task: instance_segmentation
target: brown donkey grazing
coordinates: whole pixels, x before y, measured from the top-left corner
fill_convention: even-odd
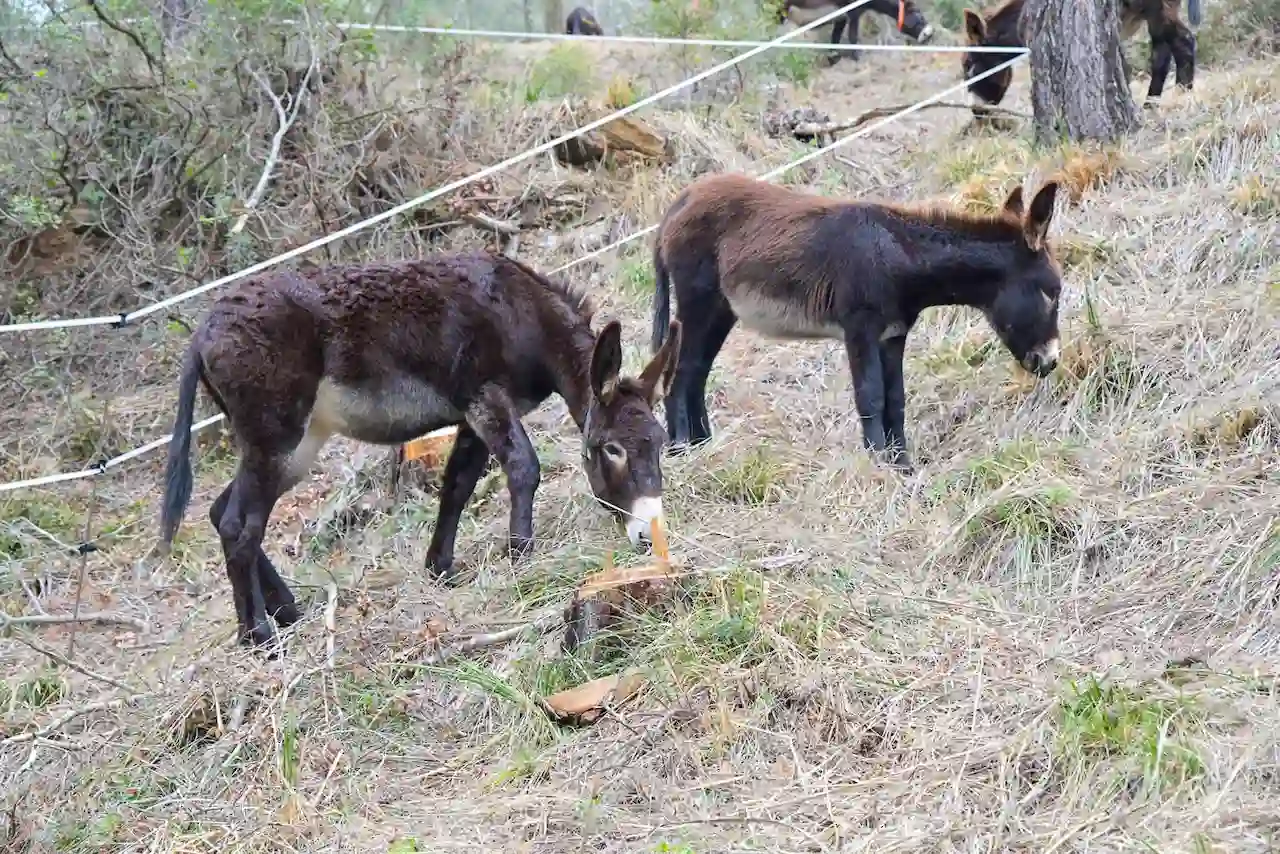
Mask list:
[[[838,45],[848,25],[848,44],[858,45],[861,18],[866,11],[873,11],[895,19],[899,31],[919,44],[926,44],[932,39],[934,31],[914,0],[871,0],[871,2],[853,9],[833,21],[830,44]],[[782,0],[777,20],[780,25],[789,18],[798,26],[802,26],[847,4],[848,0]],[[836,50],[829,55],[829,62],[833,64],[839,61],[846,52]],[[848,51],[854,60],[858,59],[858,51]]]
[[[293,596],[261,548],[266,522],[278,498],[305,477],[325,442],[335,434],[374,444],[399,444],[444,426],[460,425],[442,478],[439,511],[426,558],[427,569],[446,582],[454,573],[454,544],[460,517],[492,453],[507,475],[511,505],[508,549],[515,560],[533,545],[532,501],[540,480],[539,461],[520,419],[553,394],[561,395],[583,437],[582,454],[592,493],[619,517],[627,510],[626,530],[633,544],[646,537],[650,521],[661,514],[663,429],[652,410],[674,377],[681,325],[671,323],[669,340],[637,379],[622,377],[621,327],[610,321],[597,336],[589,327],[593,311],[586,298],[507,257],[481,252],[398,262],[324,267],[304,273],[283,269],[246,279],[216,302],[191,339],[182,372],[176,420],[166,468],[161,530],[163,545],[171,544],[191,495],[190,432],[198,383],[202,384],[231,425],[241,457],[235,478],[212,503],[210,517],[221,538],[242,642],[268,643],[274,634],[266,615],[287,626],[300,618]]]
[[[599,36],[604,34],[603,29],[592,14],[592,13],[583,7],[579,6],[574,8],[566,18],[566,34],[573,35],[582,35]]]
[[[883,203],[835,200],[803,193],[737,174],[717,174],[696,180],[675,199],[660,224],[654,251],[656,286],[653,315],[653,349],[658,350],[669,316],[673,287],[683,331],[677,370],[666,399],[668,434],[673,447],[704,442],[711,436],[704,389],[713,362],[736,321],[766,336],[788,339],[837,338],[845,342],[865,447],[878,455],[887,451],[893,466],[913,470],[906,451],[903,359],[906,336],[922,311],[930,306],[965,305],[982,310],[1006,347],[1026,370],[1044,378],[1056,367],[1059,351],[1058,309],[1061,272],[1046,242],[1058,185],[1050,181],[1038,191],[1024,212],[1021,188],[1013,190],[1000,213],[981,217],[938,206],[907,207]]]
[[[1194,34],[1179,18],[1180,0],[1119,0],[1120,38],[1126,41],[1134,36],[1142,24],[1146,23],[1151,45],[1149,86],[1146,98],[1148,103],[1158,100],[1162,94],[1171,63],[1176,65],[1175,79],[1178,86],[1189,91],[1193,88],[1195,66],[1196,42]],[[1025,47],[1021,23],[1024,0],[1009,0],[984,15],[966,8],[964,14],[967,43],[971,46],[1004,47]],[[982,114],[982,104],[999,105],[1012,82],[1012,67],[968,85],[975,115]],[[968,80],[1008,60],[1011,55],[994,53],[965,53],[962,57],[963,78]],[[1188,0],[1188,13],[1192,24],[1198,26],[1201,17],[1200,0]],[[1131,70],[1126,60],[1124,64],[1126,78],[1130,77]]]

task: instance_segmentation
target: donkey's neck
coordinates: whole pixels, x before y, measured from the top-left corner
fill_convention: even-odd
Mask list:
[[[590,368],[595,339],[587,323],[566,329],[563,340],[567,343],[562,351],[549,359],[549,367],[555,383],[555,390],[565,402],[572,418],[580,431],[584,429],[592,396],[590,384]]]
[[[985,223],[974,226],[967,223],[929,223],[909,224],[912,266],[907,275],[908,289],[914,302],[923,307],[947,305],[985,306],[990,304],[1002,283],[1018,268],[1022,249],[1018,236],[995,233]]]

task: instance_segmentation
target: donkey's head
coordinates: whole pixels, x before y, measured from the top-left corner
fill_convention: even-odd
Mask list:
[[[883,9],[884,13],[896,17],[897,29],[906,36],[921,44],[926,44],[931,41],[934,31],[918,5],[914,0],[884,0],[883,5],[889,8]]]
[[[1012,67],[1007,67],[999,72],[969,84],[968,89],[973,103],[997,104],[1002,100],[1012,82],[1013,74]],[[963,11],[967,45],[975,47],[999,46],[1000,39],[994,38],[988,27],[988,21],[979,13],[967,8]],[[965,52],[962,56],[963,77],[967,81],[1009,60],[1011,54],[987,52]]]
[[[1058,321],[1062,273],[1048,246],[1046,236],[1053,215],[1058,183],[1051,181],[1042,186],[1024,210],[1022,187],[1015,188],[1006,200],[1003,210],[1010,224],[1018,228],[1017,243],[1013,256],[989,304],[982,307],[999,337],[1022,367],[1037,376],[1046,377],[1058,364],[1060,345]]]
[[[583,430],[583,462],[593,494],[624,522],[632,546],[650,538],[650,521],[662,515],[662,489],[661,454],[666,442],[666,432],[652,410],[669,389],[677,365],[680,342],[680,323],[672,320],[666,341],[637,379],[622,377],[621,325],[611,320],[597,336],[589,369],[591,400]]]

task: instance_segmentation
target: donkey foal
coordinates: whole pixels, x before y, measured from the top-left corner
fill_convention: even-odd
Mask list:
[[[322,267],[308,273],[280,270],[246,279],[218,300],[192,336],[182,373],[176,421],[168,458],[161,524],[164,547],[170,544],[191,496],[190,431],[197,388],[201,383],[230,422],[241,456],[236,477],[212,503],[210,517],[221,538],[242,642],[268,643],[274,634],[266,614],[285,626],[300,618],[294,598],[261,547],[268,518],[278,498],[304,478],[326,441],[335,434],[374,444],[396,445],[443,426],[460,425],[442,479],[439,510],[426,559],[427,569],[445,581],[454,574],[454,544],[460,517],[492,453],[506,472],[510,494],[509,551],[515,560],[533,544],[532,508],[540,477],[538,460],[520,419],[554,393],[561,395],[583,436],[583,461],[593,493],[619,516],[629,510],[626,530],[633,544],[646,536],[650,520],[661,513],[661,449],[666,436],[652,409],[673,378],[680,337],[679,323],[671,323],[668,342],[637,379],[621,378],[621,327],[615,320],[595,336],[590,327],[592,310],[584,297],[509,258],[485,252],[389,263]]]
[[[1009,351],[1027,371],[1046,377],[1058,363],[1060,270],[1045,241],[1059,185],[1045,183],[1024,212],[1021,187],[1013,190],[999,214],[981,217],[938,206],[908,207],[882,203],[841,201],[795,191],[738,174],[718,174],[700,178],[681,192],[663,217],[654,247],[655,283],[652,348],[657,352],[669,319],[672,288],[677,298],[676,314],[684,330],[675,378],[666,399],[667,430],[673,446],[702,443],[711,437],[704,389],[712,363],[737,320],[767,336],[788,339],[839,338],[845,342],[865,447],[876,454],[888,451],[895,467],[913,469],[906,451],[903,361],[906,336],[924,308],[942,305],[968,305],[982,310]]]

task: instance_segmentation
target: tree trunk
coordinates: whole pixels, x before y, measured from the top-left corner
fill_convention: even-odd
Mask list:
[[[1030,50],[1032,102],[1037,143],[1050,143],[1061,139],[1115,141],[1138,126],[1138,109],[1132,98],[1124,70],[1115,0],[1026,0],[1021,23],[1024,39]]]
[[[544,4],[544,16],[545,32],[554,33],[559,33],[564,31],[565,25],[565,17],[564,6],[561,0],[543,0]]]

